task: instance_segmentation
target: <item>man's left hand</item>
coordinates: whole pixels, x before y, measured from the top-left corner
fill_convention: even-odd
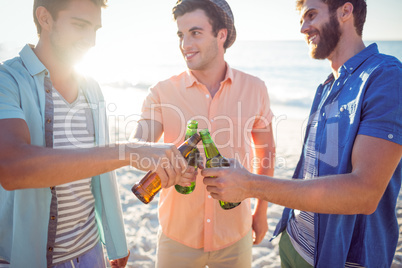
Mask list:
[[[253,219],[252,225],[253,233],[253,240],[255,245],[260,244],[268,231],[268,224],[266,211],[265,213],[259,213],[258,211],[253,215],[252,219]]]
[[[109,261],[112,268],[122,268],[126,267],[127,262],[130,255],[130,251],[129,251],[127,256],[123,258],[118,259]]]

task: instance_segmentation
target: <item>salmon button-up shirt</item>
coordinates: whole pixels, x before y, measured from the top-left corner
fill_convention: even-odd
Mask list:
[[[202,84],[188,71],[161,82],[152,87],[143,105],[141,119],[155,120],[163,124],[164,136],[164,142],[179,145],[184,141],[187,120],[194,119],[198,121],[199,130],[206,128],[210,130],[211,136],[222,156],[229,158],[236,158],[251,171],[251,165],[254,157],[251,134],[253,130],[266,128],[271,122],[273,116],[265,83],[258,78],[231,68],[227,64],[227,74],[216,95],[212,98],[206,86]],[[231,245],[243,238],[250,230],[252,223],[252,216],[250,200],[244,200],[239,207],[229,210],[223,210],[220,206],[218,201],[212,198],[206,190],[202,175],[197,175],[195,191],[186,195],[178,193],[173,186],[161,191],[159,203],[159,220],[164,234],[174,240],[192,248],[204,248],[204,251],[212,251],[221,249]],[[205,162],[205,156],[203,148],[199,143],[199,149]]]

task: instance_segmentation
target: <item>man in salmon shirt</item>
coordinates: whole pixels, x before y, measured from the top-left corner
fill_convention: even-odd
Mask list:
[[[158,141],[164,133],[164,141],[178,145],[184,140],[186,121],[193,119],[197,120],[199,129],[208,128],[218,149],[223,156],[236,158],[257,174],[273,175],[275,148],[271,122],[273,115],[270,108],[270,102],[265,84],[258,78],[231,68],[224,59],[225,51],[234,43],[236,36],[233,15],[227,2],[223,0],[179,0],[173,10],[173,16],[177,23],[177,33],[180,43],[180,49],[189,70],[158,83],[152,88],[143,105],[141,118],[137,129],[134,134],[134,138],[149,141]],[[252,257],[252,245],[260,243],[268,230],[267,217],[267,202],[256,200],[255,212],[251,210],[250,200],[245,200],[237,207],[230,210],[223,210],[217,201],[210,196],[202,182],[202,177],[197,175],[195,191],[189,194],[181,194],[173,188],[162,190],[159,202],[159,219],[161,226],[158,236],[158,243],[156,267],[231,267],[251,267]],[[252,167],[252,163],[257,162],[262,164]]]

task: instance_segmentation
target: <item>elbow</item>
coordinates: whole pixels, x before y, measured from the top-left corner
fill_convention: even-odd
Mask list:
[[[10,191],[17,190],[18,188],[16,184],[15,176],[12,176],[12,172],[10,172],[10,168],[8,164],[4,161],[0,161],[0,184],[2,188],[8,191]]]
[[[3,173],[0,172],[0,184],[2,188],[8,191],[12,191],[17,189],[16,188],[14,184],[12,183],[11,179],[4,176],[3,177]]]
[[[1,180],[0,185],[1,183],[1,187],[7,191],[11,191],[16,190],[15,186],[14,188],[13,185],[7,182],[8,181]]]
[[[360,214],[366,215],[370,215],[374,213],[376,211],[380,201],[382,197],[382,193],[381,195],[377,194],[379,193],[374,191],[373,192],[372,194],[367,194],[365,199],[364,200],[361,204],[360,208],[361,208]]]
[[[360,214],[366,215],[370,215],[374,213],[377,209],[379,202],[372,201],[368,201],[362,208],[362,210]]]

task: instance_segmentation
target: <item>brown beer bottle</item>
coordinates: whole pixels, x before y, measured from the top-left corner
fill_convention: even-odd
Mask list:
[[[198,161],[200,154],[199,150],[195,147],[190,153],[187,158],[188,164],[189,166],[193,166],[197,171],[198,165]],[[189,120],[187,124],[187,128],[185,136],[185,140],[189,139],[192,136],[197,133],[198,126],[198,122],[195,120]],[[195,188],[195,180],[193,183],[192,181],[191,186],[184,187],[186,186],[175,185],[175,189],[180,193],[183,194],[189,194],[193,192]]]
[[[161,181],[159,177],[155,172],[149,171],[143,178],[132,187],[132,191],[143,203],[148,204],[161,189]],[[196,133],[192,137],[188,139],[179,146],[178,149],[180,151],[184,158],[186,158],[196,146],[199,141],[201,140],[200,136]]]
[[[209,133],[208,129],[204,129],[200,131],[200,133],[204,148],[206,159],[206,168],[219,167],[230,166],[230,165],[229,161],[220,154]],[[242,202],[234,203],[226,202],[219,200],[220,206],[224,209],[226,210],[234,208],[238,206]]]

